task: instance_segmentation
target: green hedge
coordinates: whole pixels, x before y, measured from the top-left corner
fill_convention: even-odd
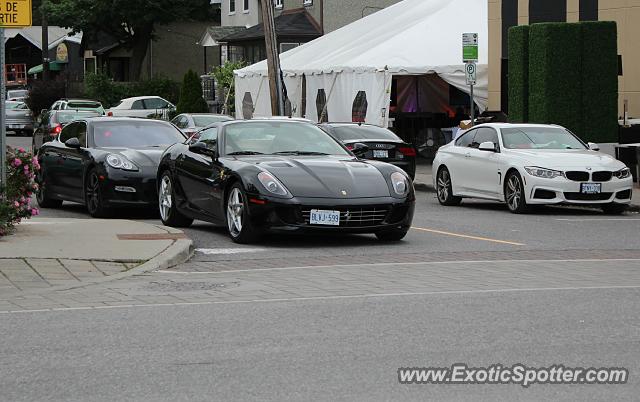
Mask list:
[[[582,68],[581,93],[582,105],[581,110],[584,121],[582,132],[578,133],[583,140],[597,142],[618,142],[618,69],[617,46],[617,29],[616,22],[602,21],[600,22],[583,22],[579,24],[582,29]]]
[[[508,42],[509,46],[508,53],[508,69],[509,121],[515,123],[528,122],[528,94],[529,56],[529,26],[523,25],[511,27],[508,32]]]
[[[119,100],[130,97],[139,96],[152,95],[159,96],[175,104],[179,100],[180,87],[179,83],[170,79],[160,77],[138,82],[113,82],[108,75],[100,74],[86,74],[84,82],[84,88],[85,96],[89,98],[101,101],[104,107],[108,108],[116,104]]]
[[[580,43],[581,37],[581,29],[579,24],[557,23],[543,23],[530,25],[529,44],[529,122],[561,125],[580,135],[583,129],[582,124],[581,101],[582,59]]]
[[[203,97],[203,93],[200,76],[190,69],[184,77],[180,95],[180,99],[176,107],[176,111],[178,114],[185,113],[205,113],[209,111],[209,107]]]

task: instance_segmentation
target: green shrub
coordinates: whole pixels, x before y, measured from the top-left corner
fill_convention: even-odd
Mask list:
[[[222,113],[230,115],[234,115],[235,111],[235,96],[234,75],[234,71],[243,68],[247,64],[242,61],[235,62],[227,61],[224,65],[215,67],[211,74],[215,77],[216,86],[222,91],[222,100],[223,104]]]
[[[33,155],[21,148],[15,149],[7,147],[7,174],[6,187],[0,191],[0,237],[9,234],[15,225],[25,218],[29,218],[39,213],[38,209],[31,206],[31,199],[33,191],[36,191],[38,187],[34,180],[37,172],[40,168],[39,162]]]
[[[579,135],[584,141],[603,142],[618,142],[618,70],[617,47],[617,33],[616,22],[581,22],[582,36],[581,48],[582,54],[581,101],[582,99],[581,113],[584,123],[582,130]]]
[[[27,105],[32,112],[34,116],[38,116],[42,109],[49,109],[54,102],[65,97],[65,86],[64,82],[58,81],[35,81],[29,91],[25,101]]]
[[[580,83],[582,79],[582,59],[580,43],[581,37],[581,29],[579,24],[557,23],[531,24],[529,34],[529,121],[534,123],[559,124],[579,135],[583,130],[583,121]]]
[[[183,113],[206,113],[209,109],[207,104],[203,97],[202,87],[200,78],[194,71],[190,70],[185,74],[180,94],[180,99],[176,107],[176,111],[178,114]]]
[[[158,77],[143,81],[131,83],[123,82],[113,82],[109,76],[105,74],[97,73],[99,74],[86,74],[84,84],[85,96],[89,98],[99,100],[105,108],[113,107],[117,102],[122,99],[137,96],[153,95],[161,97],[175,104],[179,95],[179,84],[171,79],[162,77]]]
[[[515,123],[528,122],[528,116],[529,78],[529,26],[523,25],[511,27],[508,32],[508,71],[509,121]]]

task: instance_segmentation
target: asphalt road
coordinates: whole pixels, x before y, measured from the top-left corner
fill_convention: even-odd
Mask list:
[[[107,286],[82,289],[72,295],[80,304],[107,300],[106,294],[147,301],[149,305],[104,306],[100,309],[87,308],[0,314],[0,401],[56,401],[299,400],[637,400],[640,353],[637,313],[640,302],[640,215],[630,213],[616,217],[602,215],[599,211],[581,208],[543,208],[531,215],[511,215],[502,204],[468,201],[458,207],[442,208],[431,193],[419,193],[414,228],[402,243],[382,243],[368,235],[324,237],[270,236],[257,245],[239,246],[230,241],[223,230],[199,221],[186,231],[199,249],[192,260],[170,270],[132,277]],[[627,367],[631,372],[628,385],[534,385],[526,389],[518,385],[399,385],[397,370],[401,367],[447,367],[457,362],[474,366],[523,363],[528,366]],[[41,211],[44,217],[88,217],[81,205],[65,203],[61,209]],[[155,211],[119,211],[119,216],[159,224]]]

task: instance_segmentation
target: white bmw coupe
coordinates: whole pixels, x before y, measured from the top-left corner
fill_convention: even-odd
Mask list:
[[[464,197],[504,201],[512,213],[525,213],[533,204],[599,204],[605,213],[617,214],[624,212],[631,200],[633,182],[630,171],[623,163],[608,155],[600,152],[598,146],[592,143],[586,144],[564,127],[552,125],[516,124],[481,124],[467,131],[455,140],[439,149],[433,162],[434,184],[439,202],[447,206],[459,204]]]

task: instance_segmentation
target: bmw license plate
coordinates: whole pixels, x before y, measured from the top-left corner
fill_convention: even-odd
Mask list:
[[[388,150],[373,150],[373,157],[376,158],[388,158]]]
[[[600,194],[601,192],[601,183],[582,183],[581,186],[581,193],[584,194]]]
[[[340,211],[320,210],[314,209],[310,211],[310,224],[339,226],[340,220]]]

